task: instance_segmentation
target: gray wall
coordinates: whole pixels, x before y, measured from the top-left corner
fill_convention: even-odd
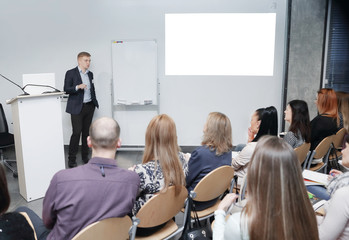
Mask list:
[[[56,86],[62,90],[65,71],[76,66],[76,54],[80,51],[87,50],[92,53],[92,70],[95,74],[97,91],[101,107],[96,113],[96,117],[103,116],[112,116],[111,105],[111,39],[159,39],[159,52],[160,112],[170,114],[176,122],[180,143],[186,145],[199,144],[206,116],[211,111],[221,111],[227,114],[232,121],[234,143],[244,142],[251,113],[257,108],[274,105],[281,111],[281,93],[283,74],[283,53],[276,52],[275,65],[275,79],[257,78],[251,81],[244,78],[226,76],[216,77],[176,77],[164,75],[164,12],[227,12],[246,11],[246,4],[251,12],[263,9],[274,12],[276,7],[280,17],[285,11],[286,1],[268,0],[231,1],[227,0],[179,0],[175,2],[168,0],[150,0],[146,2],[138,0],[69,1],[20,0],[16,1],[0,1],[0,28],[2,32],[0,40],[0,73],[21,84],[23,73],[39,73],[52,72],[56,73]],[[313,101],[320,84],[323,38],[326,0],[293,0],[292,11],[290,54],[287,100],[304,99],[308,102],[313,117],[316,112]],[[0,103],[21,93],[19,89],[0,79]],[[65,143],[67,144],[70,133],[70,124],[69,115],[63,112],[63,120]],[[276,48],[283,50],[283,35],[285,27],[280,20],[276,31],[280,33]],[[10,106],[4,105],[10,123],[12,120]],[[249,87],[261,93],[254,94],[247,90]],[[271,94],[265,94],[269,89]],[[64,112],[64,102],[62,108]]]
[[[184,145],[196,145],[200,143],[203,127],[208,113],[212,111],[220,111],[227,114],[233,124],[233,135],[234,143],[246,142],[247,136],[247,130],[251,115],[255,109],[272,105],[281,110],[282,88],[286,16],[286,0],[239,0],[235,1],[227,0],[146,0],[107,0],[95,1],[91,0],[59,1],[33,0],[32,1],[20,0],[16,1],[0,1],[0,28],[2,34],[0,40],[0,72],[18,83],[22,83],[22,73],[43,73],[52,72],[56,74],[56,87],[62,90],[65,71],[76,66],[76,54],[80,51],[89,51],[92,55],[91,69],[94,73],[97,95],[101,108],[96,112],[95,117],[106,116],[112,116],[111,95],[111,41],[121,39],[158,39],[158,74],[160,85],[160,112],[169,114],[176,121],[179,144]],[[274,77],[207,76],[166,76],[164,72],[165,57],[164,26],[164,13],[191,13],[250,12],[277,12]],[[0,100],[2,102],[19,94],[21,91],[0,78]],[[71,126],[68,114],[64,113],[64,102],[62,106],[63,114],[64,141],[67,145],[70,136]],[[11,112],[10,107],[6,106],[6,113],[11,123]]]
[[[316,116],[317,110],[314,102],[317,90],[319,90],[321,82],[322,62],[326,13],[326,6],[327,0],[292,0],[290,39],[289,56],[288,83],[287,98],[287,102],[296,99],[305,100],[308,104],[311,119]]]

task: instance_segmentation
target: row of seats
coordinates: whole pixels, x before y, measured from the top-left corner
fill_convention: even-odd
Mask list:
[[[175,195],[175,186],[170,186],[165,192],[161,192],[153,196],[139,211],[136,216],[132,219],[128,216],[120,218],[109,218],[90,224],[79,232],[72,240],[93,240],[97,239],[110,240],[123,240],[127,239],[134,240],[169,239],[182,233],[183,227],[179,227],[173,219],[180,211],[184,212],[183,217],[183,222],[185,222],[188,205],[186,200],[188,196],[187,189],[182,185],[179,194]],[[228,189],[232,190],[235,182],[234,177],[234,169],[230,166],[223,166],[214,170],[208,174],[199,182],[195,188],[189,195],[194,201],[205,202],[218,198]],[[143,237],[136,236],[137,227],[146,228],[151,228],[162,224],[167,223],[164,227],[149,236]],[[200,221],[212,217],[220,202],[219,199],[215,205],[207,209],[197,212]],[[29,217],[26,218],[32,227]],[[194,217],[192,212],[192,217]]]
[[[327,169],[329,157],[332,150],[337,155],[337,149],[341,148],[343,140],[346,130],[342,128],[334,135],[329,136],[323,139],[313,151],[309,151],[310,147],[310,143],[305,143],[297,148],[296,147],[295,151],[300,162],[303,166],[303,171],[305,168],[314,171],[327,173]],[[311,167],[312,163],[314,159],[322,159],[322,161]]]

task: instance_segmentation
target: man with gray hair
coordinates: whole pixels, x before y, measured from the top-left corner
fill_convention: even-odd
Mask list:
[[[119,137],[120,131],[118,123],[114,119],[104,117],[99,119],[92,123],[87,141],[88,146],[92,148],[92,157],[87,164],[71,169],[62,170],[55,174],[46,193],[43,203],[43,223],[34,218],[30,212],[30,217],[33,222],[35,229],[39,239],[72,239],[78,232],[91,223],[108,218],[115,217],[122,217],[130,213],[137,195],[140,181],[139,177],[135,172],[119,168],[116,164],[115,158],[116,150],[122,145]]]

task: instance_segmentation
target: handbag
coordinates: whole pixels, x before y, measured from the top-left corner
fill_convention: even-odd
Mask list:
[[[339,159],[338,158],[337,152],[338,150],[333,146],[330,153],[328,162],[329,168],[327,169],[334,169],[341,170],[341,169],[338,162]],[[332,160],[331,158],[332,156]],[[328,171],[329,173],[329,170]]]
[[[193,200],[189,194],[188,198],[187,199],[187,206],[185,214],[186,214],[186,217],[182,234],[180,238],[180,240],[203,240],[212,239],[210,238],[211,234],[211,231],[205,226],[201,226],[197,213],[195,210],[195,207],[193,203]],[[195,213],[194,214],[194,222],[192,227],[191,221],[192,217],[191,216],[191,212]]]

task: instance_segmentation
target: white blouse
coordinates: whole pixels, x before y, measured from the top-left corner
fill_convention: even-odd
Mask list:
[[[215,213],[215,220],[213,228],[213,240],[249,240],[248,230],[247,225],[247,219],[243,213],[239,212],[233,213],[228,219],[227,221],[225,220],[226,216],[226,212],[223,210],[216,210]]]

